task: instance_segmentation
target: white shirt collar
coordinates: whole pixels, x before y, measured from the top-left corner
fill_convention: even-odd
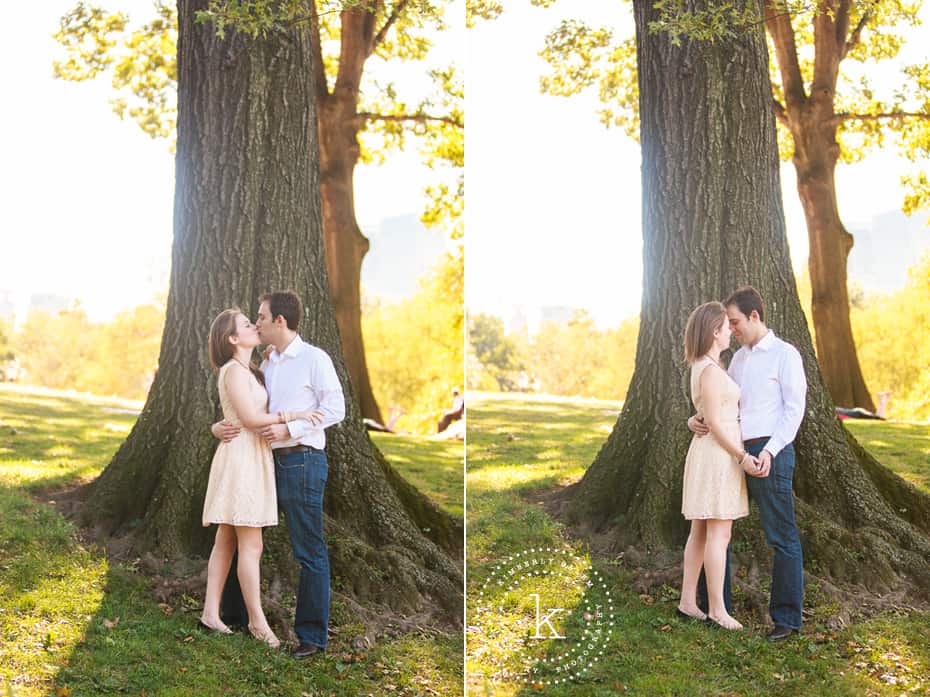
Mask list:
[[[769,328],[766,334],[751,350],[755,351],[756,350],[768,351],[773,347],[775,340],[775,332]]]
[[[279,353],[276,348],[271,352],[270,359],[275,362],[281,361],[282,356],[295,357],[304,351],[304,344],[300,336],[296,335],[292,341],[288,345],[282,353]]]

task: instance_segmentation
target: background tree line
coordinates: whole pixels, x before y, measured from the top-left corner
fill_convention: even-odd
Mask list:
[[[535,336],[518,332],[506,333],[503,320],[492,315],[478,314],[469,317],[468,372],[468,388],[487,391],[535,391],[560,395],[624,400],[633,371],[640,318],[633,317],[610,329],[599,329],[585,311],[578,311],[569,322],[544,322]],[[930,258],[929,254],[908,270],[908,281],[902,289],[891,293],[867,292],[853,283],[849,287],[850,311],[853,334],[866,382],[876,392],[891,392],[888,417],[907,420],[930,420]],[[816,333],[811,313],[811,286],[808,272],[804,271],[797,279],[799,294],[812,336]]]
[[[378,298],[364,298],[362,323],[367,339],[373,386],[378,401],[386,406],[386,414],[399,414],[394,429],[419,433],[432,432],[441,413],[451,405],[451,389],[463,383],[464,316],[463,311],[463,247],[459,247],[439,260],[421,279],[419,290],[409,298],[390,303]],[[15,332],[10,318],[0,320],[0,377],[30,384],[141,400],[146,397],[157,366],[165,314],[165,296],[118,314],[109,322],[93,322],[78,304],[57,313],[33,308]]]

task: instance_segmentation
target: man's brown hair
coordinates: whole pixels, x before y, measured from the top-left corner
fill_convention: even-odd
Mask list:
[[[724,306],[728,307],[732,305],[736,306],[742,314],[749,318],[753,310],[756,311],[761,322],[765,322],[764,311],[764,303],[762,297],[754,287],[748,285],[739,288],[730,295],[724,302]]]
[[[268,302],[270,315],[270,320],[273,322],[278,315],[283,316],[289,329],[293,331],[297,331],[302,313],[302,304],[300,299],[296,292],[292,290],[264,293],[260,298],[260,303]]]

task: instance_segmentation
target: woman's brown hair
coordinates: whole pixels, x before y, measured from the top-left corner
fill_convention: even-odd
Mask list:
[[[234,357],[235,347],[229,342],[230,337],[237,335],[236,319],[242,312],[239,308],[233,307],[223,311],[212,321],[208,339],[208,350],[210,361],[215,372]],[[256,365],[250,361],[249,368],[261,385],[265,385],[264,376]]]
[[[722,328],[723,324],[727,320],[726,309],[720,302],[712,301],[698,306],[690,315],[687,322],[684,335],[684,354],[688,363],[693,363],[710,351],[714,341],[714,333]]]

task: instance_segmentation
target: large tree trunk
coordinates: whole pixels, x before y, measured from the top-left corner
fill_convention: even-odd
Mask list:
[[[765,40],[760,29],[730,42],[702,43],[686,40],[677,48],[664,33],[649,33],[648,23],[657,19],[652,0],[635,1],[642,145],[644,291],[635,371],[624,408],[612,432],[581,481],[566,489],[558,499],[567,521],[616,550],[632,545],[663,552],[666,563],[678,562],[688,525],[680,513],[683,463],[691,435],[685,424],[690,414],[689,369],[682,356],[682,334],[689,312],[700,303],[722,298],[738,286],[750,282],[764,295],[770,327],[800,350],[809,382],[806,417],[796,441],[797,463],[794,484],[805,558],[824,577],[882,592],[909,582],[926,592],[930,585],[930,498],[882,467],[855,443],[838,420],[818,366],[792,274],[785,230]],[[750,562],[768,557],[755,514],[735,526],[735,535],[750,540]]]
[[[330,472],[324,503],[333,577],[345,593],[404,612],[436,606],[451,622],[460,622],[462,526],[402,480],[368,439],[347,375],[328,287],[322,233],[315,93],[310,75],[311,49],[308,33],[300,27],[253,42],[228,29],[225,41],[216,37],[213,26],[194,23],[194,11],[206,8],[206,0],[179,1],[178,88],[178,131],[172,268],[166,320],[157,374],[144,408],[128,438],[92,488],[82,514],[110,533],[131,530],[137,547],[172,554],[207,551],[214,530],[201,528],[200,519],[209,466],[216,443],[207,429],[220,412],[214,376],[205,352],[207,332],[215,314],[236,304],[252,315],[262,291],[291,287],[298,291],[306,305],[299,333],[332,356],[346,393],[346,419],[326,432]],[[281,525],[270,531],[271,543],[285,539]]]
[[[840,219],[835,188],[835,170],[840,150],[836,139],[837,123],[834,105],[840,63],[844,56],[849,26],[849,6],[827,10],[826,6],[814,17],[815,57],[813,82],[807,94],[798,60],[798,52],[790,16],[781,3],[766,0],[766,27],[772,39],[782,80],[785,102],[779,116],[792,135],[798,191],[805,215],[809,241],[809,268],[812,290],[812,316],[817,352],[826,385],[836,405],[847,407],[862,407],[874,412],[874,403],[865,383],[852,334],[847,283],[847,261],[854,242]]]

